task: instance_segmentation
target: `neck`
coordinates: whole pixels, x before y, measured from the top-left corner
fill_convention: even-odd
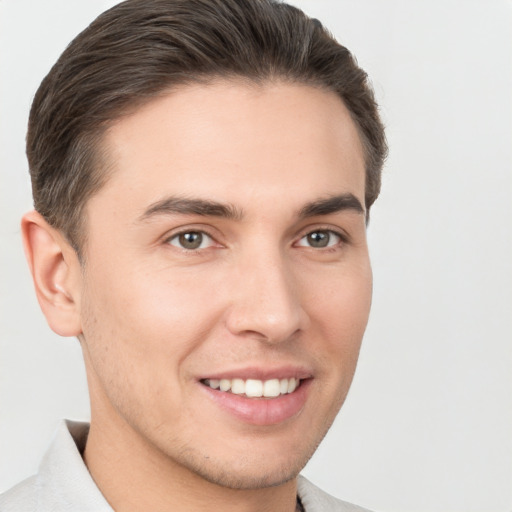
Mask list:
[[[116,512],[127,512],[143,510],[162,512],[176,509],[179,503],[179,512],[198,512],[216,510],[227,512],[294,512],[296,508],[296,478],[279,486],[254,489],[233,489],[212,483],[174,461],[141,439],[138,433],[125,424],[113,426],[97,421],[93,412],[89,435],[84,454],[84,460],[99,489]]]

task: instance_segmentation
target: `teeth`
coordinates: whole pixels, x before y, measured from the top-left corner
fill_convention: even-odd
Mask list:
[[[218,389],[220,386],[220,380],[214,379],[210,379],[209,384],[213,389]]]
[[[264,382],[263,387],[263,395],[266,397],[276,397],[280,395],[280,384],[279,379],[271,379],[273,380],[268,380]]]
[[[246,396],[251,397],[259,397],[263,396],[263,382],[260,380],[249,379],[246,381],[245,388],[245,392]]]
[[[220,390],[223,391],[229,391],[231,388],[232,383],[231,380],[227,379],[221,379],[219,383]]]
[[[240,379],[237,378],[232,380],[231,388],[231,392],[235,394],[245,394],[246,392],[246,385],[244,380]]]
[[[205,379],[203,382],[213,389],[220,389],[220,391],[228,392],[229,391],[234,394],[245,395],[248,397],[264,397],[271,398],[286,394],[293,393],[300,384],[300,380],[293,378],[286,379],[272,379],[264,381],[253,379],[244,380],[239,378],[229,379]]]

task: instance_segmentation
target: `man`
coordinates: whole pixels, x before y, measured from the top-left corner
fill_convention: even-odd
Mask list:
[[[370,308],[372,279],[366,240],[368,213],[380,190],[380,173],[386,150],[384,132],[366,76],[346,49],[298,9],[270,0],[127,0],[103,14],[71,43],[40,86],[31,109],[27,145],[35,207],[22,221],[24,243],[39,302],[51,328],[62,336],[78,336],[83,351],[91,402],[91,426],[66,422],[35,476],[0,497],[1,510],[203,510],[363,510],[330,497],[298,475],[330,427],[349,390]]]

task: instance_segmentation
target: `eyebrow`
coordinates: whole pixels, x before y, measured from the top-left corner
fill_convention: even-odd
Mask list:
[[[140,221],[144,221],[159,215],[179,214],[184,215],[197,215],[224,218],[232,220],[241,220],[244,214],[242,210],[233,205],[209,200],[177,197],[168,197],[150,205],[139,218]],[[360,214],[364,214],[365,210],[357,197],[350,193],[344,194],[317,200],[306,204],[301,208],[298,215],[300,219],[303,219],[316,216],[323,216],[333,214],[347,210],[351,210]]]
[[[360,214],[365,214],[365,210],[357,197],[351,193],[347,193],[327,198],[314,201],[305,205],[299,212],[299,217],[303,219],[309,217],[331,215],[348,209]]]
[[[139,219],[143,221],[158,215],[174,214],[207,216],[224,218],[236,220],[240,220],[243,216],[243,212],[233,205],[221,203],[209,200],[174,197],[168,197],[149,206]]]

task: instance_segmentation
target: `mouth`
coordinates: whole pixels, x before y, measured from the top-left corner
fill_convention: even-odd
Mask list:
[[[313,376],[307,372],[293,371],[280,373],[287,377],[280,377],[274,373],[260,379],[254,378],[259,371],[245,371],[245,379],[233,372],[229,375],[217,375],[199,380],[199,384],[211,401],[232,417],[247,424],[258,426],[268,426],[281,424],[299,415],[305,406],[310,392]]]
[[[230,379],[226,378],[216,379],[202,379],[200,382],[211,389],[226,393],[243,396],[249,398],[275,398],[293,393],[300,387],[302,380],[294,377],[280,379],[276,378],[265,380],[236,378]]]

